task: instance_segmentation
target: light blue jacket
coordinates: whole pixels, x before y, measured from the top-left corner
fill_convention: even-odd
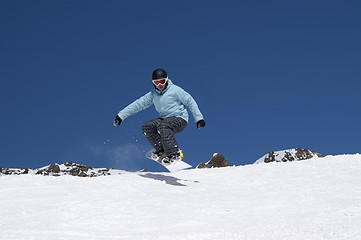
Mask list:
[[[154,104],[156,109],[160,113],[159,117],[163,119],[170,117],[180,117],[188,122],[188,113],[185,107],[188,107],[193,115],[196,123],[204,118],[200,111],[197,104],[191,95],[185,91],[181,88],[173,84],[171,80],[168,80],[168,87],[161,92],[159,90],[155,89],[146,94],[129,105],[119,112],[118,116],[123,120],[132,115]]]

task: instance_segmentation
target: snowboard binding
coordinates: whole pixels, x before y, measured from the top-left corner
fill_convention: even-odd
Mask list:
[[[182,160],[183,158],[183,154],[182,152],[178,147],[178,151],[176,155],[173,155],[167,156],[163,153],[156,153],[153,148],[153,150],[149,151],[146,153],[146,157],[160,164],[169,170],[170,172],[174,172],[182,170],[189,168],[193,167],[192,166]]]
[[[181,161],[183,159],[183,155],[182,151],[178,148],[178,152],[176,154],[164,156],[161,160],[164,165],[169,165],[174,163],[178,161]]]

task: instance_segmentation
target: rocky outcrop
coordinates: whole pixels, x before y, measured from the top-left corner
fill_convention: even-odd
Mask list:
[[[37,169],[21,168],[23,169],[0,168],[0,175],[14,175],[29,174],[33,174],[47,176],[59,176],[68,175],[82,177],[93,177],[110,175],[114,175],[123,173],[124,171],[114,169],[104,168],[94,168],[81,164],[70,162],[60,165],[56,163],[53,163],[47,166]]]
[[[31,169],[25,168],[16,169],[10,168],[0,168],[0,175],[17,175],[28,174]]]
[[[262,163],[279,162],[298,161],[310,159],[316,157],[323,157],[325,156],[315,151],[299,148],[294,148],[296,149],[291,149],[280,151],[273,151],[268,153],[261,158],[256,161],[255,163]]]
[[[225,167],[232,166],[228,161],[223,155],[219,153],[215,153],[210,160],[206,163],[201,163],[196,167],[199,168],[214,168]]]

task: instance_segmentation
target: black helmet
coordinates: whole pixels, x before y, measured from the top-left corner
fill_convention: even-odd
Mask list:
[[[155,69],[157,70],[153,71],[152,76],[152,80],[158,79],[167,78],[168,76],[165,70],[161,69]]]

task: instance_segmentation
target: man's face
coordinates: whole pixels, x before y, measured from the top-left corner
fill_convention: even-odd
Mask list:
[[[163,91],[165,89],[166,85],[166,84],[168,80],[169,79],[166,78],[162,79],[153,80],[152,79],[153,83],[159,91]]]

